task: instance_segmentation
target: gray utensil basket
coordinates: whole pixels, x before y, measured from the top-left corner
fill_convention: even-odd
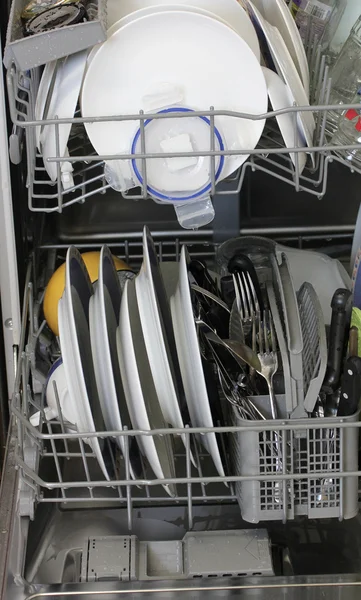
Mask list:
[[[261,479],[247,480],[234,483],[243,519],[248,522],[257,523],[261,521],[280,520],[286,521],[302,515],[311,519],[330,518],[351,519],[358,513],[358,476],[344,476],[358,470],[358,450],[359,428],[346,426],[359,420],[359,412],[350,417],[317,419],[306,419],[267,421],[269,425],[266,430],[264,421],[259,422],[243,420],[234,406],[232,408],[233,425],[245,427],[250,426],[250,431],[240,431],[232,435],[232,446],[233,471],[235,476],[254,476]],[[258,406],[268,407],[269,397],[259,397],[255,399]],[[279,407],[284,401],[284,396],[279,396],[278,401]],[[251,430],[258,426],[258,431]]]

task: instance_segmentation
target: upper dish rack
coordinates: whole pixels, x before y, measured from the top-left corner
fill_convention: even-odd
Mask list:
[[[241,190],[247,171],[262,171],[294,187],[296,191],[305,191],[319,198],[323,197],[327,189],[329,164],[335,160],[347,166],[353,171],[361,173],[353,164],[334,155],[333,150],[357,150],[361,145],[332,146],[325,141],[325,130],[328,110],[344,111],[347,105],[330,106],[328,102],[331,84],[325,55],[321,57],[320,51],[314,51],[310,59],[310,71],[312,75],[311,107],[295,107],[271,112],[257,116],[234,112],[211,109],[192,113],[195,117],[200,116],[209,117],[211,132],[210,140],[214,138],[214,120],[216,116],[225,115],[241,119],[257,120],[266,119],[266,126],[262,137],[256,149],[246,150],[217,150],[211,147],[207,152],[184,152],[160,154],[148,153],[122,155],[100,156],[95,153],[86,135],[84,123],[94,121],[112,121],[133,120],[139,122],[142,148],[145,148],[144,124],[146,119],[170,118],[169,114],[143,114],[107,116],[94,118],[82,118],[79,111],[73,119],[53,119],[38,121],[34,119],[35,102],[39,83],[39,70],[35,69],[25,72],[18,72],[13,64],[7,71],[7,83],[11,118],[14,126],[10,141],[10,159],[17,164],[21,159],[21,141],[25,132],[27,168],[28,204],[30,210],[36,212],[59,212],[77,202],[82,202],[96,194],[104,193],[111,188],[104,175],[104,160],[129,160],[133,158],[143,159],[144,182],[146,182],[146,158],[173,158],[206,155],[211,157],[211,195],[237,195]],[[72,128],[68,146],[69,156],[62,158],[57,150],[56,155],[46,160],[57,164],[58,175],[56,183],[50,180],[45,169],[42,155],[37,151],[35,131],[37,127],[55,125],[56,148],[59,149],[59,127],[60,123],[72,123]],[[288,113],[293,114],[295,137],[297,141],[297,116],[300,111],[313,111],[316,123],[314,146],[286,148],[275,125],[275,116]],[[215,163],[218,156],[250,155],[240,169],[223,182],[215,183]],[[313,165],[307,169],[307,174],[300,174],[299,157],[300,152],[307,152],[314,157]],[[143,189],[137,188],[122,193],[123,197],[135,199],[148,198],[145,184]],[[67,173],[73,169],[69,185],[62,184],[62,167],[66,164]],[[296,155],[295,165],[291,162],[290,151]],[[185,117],[183,113],[173,113],[173,117]],[[358,109],[359,105],[349,105]]]

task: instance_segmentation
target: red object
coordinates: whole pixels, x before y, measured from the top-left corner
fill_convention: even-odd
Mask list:
[[[359,132],[361,132],[361,117],[359,117],[355,126],[355,129]]]
[[[354,109],[350,109],[346,112],[345,117],[350,121],[354,119],[358,116],[358,112]]]

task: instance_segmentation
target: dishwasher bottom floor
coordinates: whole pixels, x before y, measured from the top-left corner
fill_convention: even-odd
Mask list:
[[[195,540],[200,533],[221,531],[229,545],[233,531],[246,530],[250,540],[249,549],[255,560],[266,567],[260,544],[256,544],[258,534],[267,532],[270,540],[273,569],[276,576],[295,576],[361,573],[361,515],[349,521],[325,520],[320,521],[300,520],[283,525],[279,523],[264,523],[253,526],[241,520],[238,505],[202,506],[194,506],[194,520],[192,534]],[[114,536],[127,538],[129,534],[126,511],[115,508],[72,509],[42,506],[29,528],[25,573],[26,581],[39,584],[77,583],[92,578],[84,573],[84,549],[89,539],[94,543],[104,538],[108,539],[108,548],[114,547]],[[167,578],[164,561],[151,559],[161,557],[153,543],[166,542],[162,558],[167,558],[169,567],[174,542],[181,542],[187,534],[187,520],[184,506],[174,507],[142,508],[134,509],[132,536],[136,536],[137,540],[149,542],[147,550],[148,558],[148,572],[143,573],[147,578],[162,579]],[[106,569],[98,579],[130,579],[128,567],[126,577],[106,576]],[[225,561],[221,553],[218,558],[220,566]],[[221,576],[226,577],[232,569],[230,565],[228,571],[224,571]],[[238,573],[239,578],[250,573]],[[234,558],[229,554],[228,559],[232,563]],[[199,574],[192,577],[199,579],[203,576]],[[109,566],[113,556],[109,556]],[[251,575],[263,575],[255,572]],[[256,536],[249,535],[253,531]]]

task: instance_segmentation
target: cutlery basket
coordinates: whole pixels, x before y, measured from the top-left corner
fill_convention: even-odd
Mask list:
[[[25,36],[23,32],[23,24],[21,18],[22,10],[26,4],[26,0],[13,0],[11,8],[7,31],[4,58],[5,67],[9,68],[14,61],[17,68],[24,72],[47,63],[51,61],[91,47],[106,40],[106,27],[107,13],[105,0],[92,0],[88,2],[87,7],[88,20],[76,24],[41,32],[34,35]],[[36,99],[32,97],[31,102]],[[28,71],[27,76],[31,77]]]
[[[303,515],[311,519],[328,518],[351,519],[358,513],[358,477],[350,474],[358,471],[358,447],[359,431],[357,426],[347,426],[359,422],[359,412],[350,417],[317,419],[277,420],[265,427],[265,422],[248,421],[241,418],[236,408],[232,407],[233,426],[258,427],[257,431],[239,431],[232,435],[231,452],[233,463],[233,472],[235,476],[254,476],[261,479],[239,481],[235,483],[235,489],[243,520],[248,522],[257,523],[261,521],[280,520],[287,521]],[[259,405],[268,406],[269,402],[268,396],[251,398]],[[280,395],[277,399],[279,409],[284,402],[285,397]]]

